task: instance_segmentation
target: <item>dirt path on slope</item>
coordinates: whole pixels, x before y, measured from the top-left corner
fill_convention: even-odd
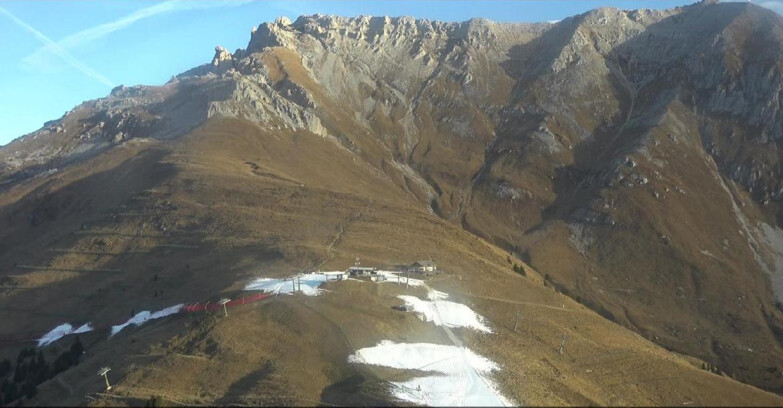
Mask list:
[[[579,312],[588,313],[586,310],[571,309],[538,303],[532,302],[520,301],[495,297],[479,295],[472,294],[461,292],[453,292],[453,293],[461,295],[468,297],[478,298],[488,300],[502,302],[512,304],[532,306],[547,308],[553,310],[564,312]]]

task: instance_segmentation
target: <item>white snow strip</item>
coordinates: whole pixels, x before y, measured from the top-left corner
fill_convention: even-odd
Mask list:
[[[123,324],[112,326],[110,337],[115,335],[126,327],[132,325],[139,326],[150,320],[158,319],[164,317],[177,313],[183,308],[184,304],[181,304],[172,306],[153,313],[146,311],[139,312]]]
[[[49,344],[61,338],[66,335],[73,333],[73,325],[65,323],[58,326],[43,336],[38,342],[38,347]]]
[[[409,286],[418,287],[423,287],[428,290],[427,297],[431,300],[438,300],[447,299],[449,295],[447,293],[435,290],[431,288],[422,280],[403,276],[401,272],[389,271],[377,271],[377,274],[386,278],[381,282],[386,282],[397,283],[401,285],[408,283]]]
[[[428,299],[433,300],[431,301],[442,300],[446,299],[450,296],[447,293],[439,291],[433,289],[429,289],[427,295]]]
[[[387,271],[376,271],[379,276],[383,276],[386,280],[381,282],[387,282],[403,284],[407,282],[409,286],[419,287],[422,286],[426,286],[424,282],[420,279],[410,278],[403,276],[401,272]]]
[[[93,330],[92,326],[88,323],[85,324],[76,329],[74,329],[72,325],[67,323],[65,323],[58,326],[46,334],[38,340],[37,346],[41,347],[52,343],[67,335],[88,332]]]
[[[451,328],[464,327],[469,328],[487,333],[491,333],[491,329],[484,323],[484,318],[476,313],[466,305],[454,302],[440,300],[428,301],[412,296],[399,295],[398,298],[402,299],[407,305],[412,307],[414,311],[423,314],[426,320],[433,323],[438,326],[445,326]]]
[[[416,369],[433,374],[400,382],[390,382],[393,386],[392,393],[395,397],[410,403],[432,406],[506,406],[514,404],[501,395],[497,387],[487,375],[500,368],[494,362],[463,347],[423,343],[407,344],[385,340],[373,347],[360,349],[348,358],[349,362],[383,366],[406,370]]]
[[[90,323],[86,323],[73,331],[72,334],[76,334],[88,332],[94,330]]]
[[[331,281],[335,281],[346,278],[345,273],[336,271],[334,272],[315,272],[306,274],[298,275],[283,279],[259,278],[247,284],[244,289],[247,290],[257,290],[282,294],[291,294],[295,291],[301,291],[304,295],[311,296],[317,296],[324,291],[319,288],[324,282]]]

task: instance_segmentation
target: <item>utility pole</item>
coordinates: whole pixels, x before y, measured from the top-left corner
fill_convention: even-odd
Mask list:
[[[218,302],[223,306],[224,314],[225,317],[228,317],[226,304],[231,301],[229,300],[231,299],[225,298],[222,299]]]
[[[296,281],[293,277],[292,280],[292,285],[293,291],[295,294],[296,290]]]
[[[107,375],[108,372],[112,369],[108,367],[102,367],[98,372],[98,376],[103,376],[105,380],[106,384],[106,391],[108,391],[112,388],[109,382]]]
[[[564,334],[559,350],[559,354],[563,355],[562,354],[564,350],[565,345],[567,338],[567,334]]]
[[[517,331],[518,319],[519,321],[520,312],[517,310],[515,314],[515,319],[513,331],[515,332]]]
[[[410,268],[407,269],[406,278],[406,290],[408,289],[409,285]]]

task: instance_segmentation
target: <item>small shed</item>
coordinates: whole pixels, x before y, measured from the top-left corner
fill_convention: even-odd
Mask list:
[[[410,265],[410,270],[416,272],[422,273],[431,272],[435,272],[437,269],[437,265],[431,259],[426,261],[417,261]]]

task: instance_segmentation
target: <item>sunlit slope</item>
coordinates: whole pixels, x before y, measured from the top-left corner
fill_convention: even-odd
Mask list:
[[[124,321],[132,311],[156,310],[175,304],[239,296],[244,283],[258,276],[281,277],[303,270],[346,268],[359,256],[365,265],[393,264],[433,258],[445,272],[427,283],[486,316],[492,335],[456,328],[455,333],[465,345],[503,366],[496,377],[504,395],[524,404],[731,404],[780,404],[779,397],[706,371],[615,324],[544,285],[539,273],[526,266],[526,278],[513,271],[507,253],[423,209],[398,186],[373,172],[332,141],[307,132],[272,132],[240,120],[213,120],[177,141],[131,143],[64,171],[56,180],[28,182],[3,193],[4,288],[1,306],[16,318],[3,324],[3,333],[40,333],[66,321]],[[288,296],[232,309],[227,319],[218,314],[173,316],[128,329],[108,340],[105,331],[82,335],[87,351],[82,363],[39,386],[39,394],[31,403],[141,404],[153,395],[188,404],[317,404],[392,403],[385,380],[400,380],[416,374],[347,363],[350,354],[383,341],[449,343],[448,337],[437,327],[392,309],[399,293],[423,296],[422,290],[395,284],[350,281],[325,285],[328,292],[318,297]],[[32,227],[22,215],[25,208],[49,208],[48,216]],[[111,366],[112,391],[107,395],[95,373],[100,366]],[[68,336],[44,350],[47,354],[70,346]],[[2,352],[12,358],[19,348],[9,345]],[[86,204],[72,207],[61,204],[77,198]],[[558,351],[563,335],[569,335],[562,355]],[[52,269],[24,269],[18,265],[46,266]]]

